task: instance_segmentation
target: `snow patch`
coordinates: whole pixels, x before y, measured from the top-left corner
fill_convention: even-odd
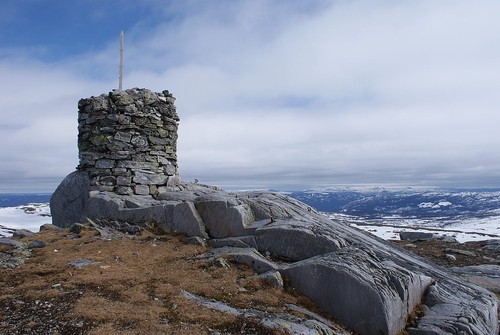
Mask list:
[[[37,203],[35,204],[31,204],[13,207],[6,207],[0,208],[0,236],[10,236],[12,233],[12,229],[26,229],[34,232],[38,232],[41,225],[52,222],[50,214],[50,208],[48,203]]]
[[[418,205],[419,208],[428,208],[437,209],[443,207],[451,206],[452,204],[451,202],[447,201],[440,201],[436,203],[428,202],[423,202]]]
[[[495,239],[500,239],[500,216],[493,216],[482,218],[454,219],[456,220],[442,219],[446,222],[441,222],[437,224],[431,220],[425,220],[417,218],[406,218],[386,217],[376,220],[371,220],[360,217],[338,213],[325,213],[329,218],[336,221],[340,221],[347,225],[366,231],[376,236],[386,240],[400,240],[399,232],[408,231],[429,232],[437,235],[454,237],[460,243],[471,241],[477,241]]]

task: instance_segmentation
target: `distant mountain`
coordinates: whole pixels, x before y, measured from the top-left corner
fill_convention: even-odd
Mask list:
[[[468,216],[483,217],[495,215],[500,215],[500,189],[476,190],[467,190],[463,189],[457,190],[442,189],[396,188],[385,188],[375,187],[357,188],[342,187],[325,189],[291,192],[286,194],[315,208],[319,211],[341,213],[369,218],[377,218],[391,216],[396,216],[406,218],[431,218]]]

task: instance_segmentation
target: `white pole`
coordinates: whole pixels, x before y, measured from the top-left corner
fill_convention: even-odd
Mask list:
[[[123,56],[124,38],[124,33],[122,30],[120,33],[120,56],[119,75],[119,89],[122,90],[123,72]]]

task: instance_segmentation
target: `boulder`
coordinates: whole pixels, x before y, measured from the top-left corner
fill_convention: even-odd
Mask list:
[[[458,241],[454,237],[447,235],[442,235],[433,233],[416,231],[405,231],[403,232],[399,232],[400,238],[402,240],[420,240],[424,241],[433,240],[437,240],[450,243],[458,243]]]
[[[74,234],[80,234],[83,228],[83,225],[79,223],[77,223],[72,225],[68,228],[69,232],[70,232]]]
[[[117,237],[139,232],[144,225],[152,222],[164,229],[208,240],[215,248],[206,256],[226,267],[225,257],[250,265],[260,274],[279,271],[291,285],[308,296],[333,317],[360,335],[373,334],[396,335],[404,329],[406,317],[422,299],[426,313],[409,332],[413,334],[450,334],[489,335],[497,333],[497,299],[492,293],[452,275],[449,271],[342,222],[333,221],[306,205],[283,194],[263,191],[227,193],[215,187],[180,181],[177,160],[177,128],[179,120],[172,95],[167,91],[156,93],[146,89],[135,88],[123,91],[119,90],[79,101],[78,127],[79,169],[67,176],[56,189],[50,201],[53,224],[65,228],[88,220],[105,237]],[[296,322],[287,317],[269,320],[266,314],[258,314],[263,324],[278,331],[283,329],[300,334],[332,334],[331,329],[315,324],[316,320]],[[436,239],[433,233],[401,232],[401,239]],[[484,247],[493,251],[498,250],[499,244],[491,243]],[[82,260],[72,266],[79,266],[91,260]]]
[[[39,240],[35,240],[35,241],[30,242],[27,246],[28,249],[39,248],[44,248],[46,246],[45,242]]]
[[[67,176],[56,189],[53,194],[50,201],[50,207],[52,218],[52,223],[57,226],[64,228],[68,227],[72,224],[81,222],[84,218],[82,216],[86,207],[89,198],[90,184],[90,179],[88,173],[86,172],[75,171]]]
[[[172,225],[168,227],[174,232],[184,233],[190,236],[197,236],[203,238],[208,238],[204,223],[201,217],[192,202],[183,202],[178,204],[174,207],[173,214],[173,221]]]
[[[297,262],[281,270],[284,276],[290,280],[291,285],[315,301],[319,307],[356,333],[369,335],[388,334],[397,334],[404,328],[407,316],[420,301],[426,289],[432,282],[431,278],[409,271],[389,261],[383,261],[377,258],[373,253],[357,248],[345,248],[345,249]]]
[[[318,234],[308,228],[304,222],[292,220],[285,221],[280,220],[256,230],[255,236],[259,251],[264,252],[268,252],[275,257],[296,261],[306,259],[315,256],[338,250],[347,243],[341,239],[336,239],[326,235]],[[296,244],[300,241],[300,247]]]
[[[414,231],[407,231],[403,232],[399,232],[400,238],[402,240],[429,240],[436,239],[437,235],[433,233],[422,232]]]
[[[15,230],[12,235],[15,238],[19,238],[30,237],[34,235],[34,233],[26,229],[17,229],[19,230]]]
[[[209,245],[214,248],[227,247],[249,248],[250,247],[257,248],[257,246],[256,241],[254,236],[240,236],[236,237],[232,237],[220,239],[210,239],[209,241]]]
[[[255,230],[248,226],[251,222],[255,221],[253,213],[248,205],[238,203],[236,199],[229,197],[223,197],[210,196],[197,199],[195,203],[196,208],[205,223],[208,234],[213,238],[223,238],[231,236],[238,236],[249,235]]]
[[[62,228],[53,224],[44,224],[40,226],[39,231],[44,231],[48,230],[57,231],[62,229]]]

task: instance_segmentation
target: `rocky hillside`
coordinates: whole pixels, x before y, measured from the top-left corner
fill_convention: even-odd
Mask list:
[[[90,224],[78,225],[68,229],[46,226],[38,234],[19,231],[16,238],[0,240],[0,334],[7,334],[211,334],[288,334],[290,329],[297,333],[308,333],[315,329],[334,329],[337,334],[348,334],[343,329],[310,310],[315,310],[311,301],[292,290],[282,288],[274,278],[258,277],[250,267],[232,261],[208,256],[209,248],[178,235],[166,234],[146,226],[123,233],[125,227],[110,229],[109,222],[106,228]]]
[[[165,268],[172,254],[169,250],[159,248],[138,265],[140,276],[124,297],[111,290],[100,291],[99,279],[111,272],[113,259],[100,259],[99,249],[92,251],[92,245],[100,247],[105,242],[81,244],[76,249],[89,248],[89,255],[99,255],[70,262],[69,266],[90,268],[98,286],[88,299],[78,299],[82,312],[91,318],[95,301],[105,305],[102,296],[117,297],[110,310],[117,310],[115,318],[128,309],[120,303],[133,293],[135,288],[145,284],[146,288],[137,293],[137,299],[142,299],[147,316],[142,318],[158,320],[157,313],[168,323],[177,312],[182,321],[194,314],[205,315],[200,306],[217,311],[209,318],[217,318],[218,313],[225,315],[245,333],[247,323],[254,333],[263,333],[264,329],[291,334],[346,334],[344,330],[330,322],[314,316],[310,310],[298,308],[302,316],[298,316],[278,304],[269,306],[283,308],[269,317],[269,311],[258,301],[255,306],[238,305],[239,289],[249,290],[240,282],[218,283],[204,273],[189,279],[198,282],[206,290],[227,291],[227,296],[215,297],[199,287],[175,292],[191,303],[187,309],[180,309],[178,302],[171,303],[173,288],[167,286],[165,295],[157,291],[154,284],[173,273],[191,265],[194,259],[226,266],[228,260],[251,267],[259,276],[280,286],[284,280],[286,290],[295,290],[311,299],[323,313],[343,325],[350,332],[361,335],[398,335],[404,332],[414,335],[489,335],[497,333],[497,299],[491,292],[455,276],[445,269],[339,221],[330,220],[303,203],[281,194],[257,191],[228,193],[213,187],[183,182],[178,177],[176,146],[178,120],[173,98],[167,90],[157,94],[145,89],[132,89],[79,100],[79,168],[65,178],[53,194],[50,205],[54,225],[61,227],[75,227],[75,223],[95,222],[102,236],[113,234],[118,228],[134,234],[145,223],[166,231],[185,234],[201,245],[207,244],[213,248],[201,255],[188,257]],[[122,246],[123,253],[114,256],[116,264],[133,257],[126,252],[137,249],[133,244],[132,249]],[[170,306],[168,311],[159,312],[149,309],[151,299]],[[174,288],[180,282],[179,278],[169,283]],[[120,276],[127,277],[127,269],[123,267]],[[226,323],[215,326],[226,331]],[[57,290],[62,280],[53,284]],[[149,263],[150,258],[157,259],[156,263]],[[131,309],[125,314],[133,314],[135,309]],[[201,328],[206,333],[212,330]]]
[[[435,224],[445,224],[453,219],[476,218],[482,218],[492,216],[498,216],[500,212],[500,191],[495,189],[491,190],[451,190],[435,188],[431,189],[405,188],[353,188],[345,188],[291,192],[288,195],[324,212],[331,212],[342,213],[372,219],[378,219],[391,216],[399,218],[407,218],[432,219]]]
[[[86,197],[78,185],[87,183],[85,173],[78,172],[69,175],[54,194],[51,204],[54,223],[59,226],[70,226],[76,214],[81,222],[87,218],[115,220],[135,224],[154,222],[164,229],[206,240],[215,248],[211,253],[213,259],[230,258],[239,263],[250,265],[258,274],[283,277],[290,287],[310,298],[325,313],[356,334],[398,334],[405,329],[410,334],[454,334],[458,333],[480,335],[497,333],[497,299],[492,293],[456,277],[445,269],[356,229],[330,220],[306,205],[283,195],[266,192],[227,193],[217,189],[196,184],[181,183],[156,197],[126,196],[108,192],[90,192]],[[424,312],[410,327],[406,321],[414,315],[417,307]],[[328,332],[336,334],[331,328]]]

